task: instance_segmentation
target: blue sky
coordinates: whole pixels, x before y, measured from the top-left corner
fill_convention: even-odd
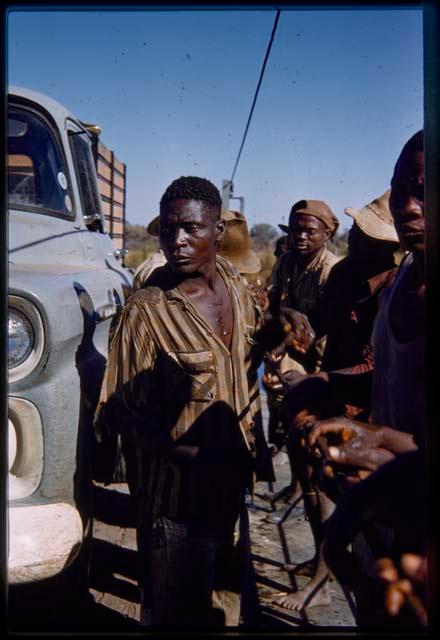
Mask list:
[[[222,180],[231,177],[275,17],[275,10],[219,11],[35,11],[11,11],[8,16],[8,83],[41,91],[62,103],[81,119],[98,123],[102,130],[102,140],[127,166],[127,219],[133,223],[147,224],[157,213],[160,197],[170,182],[181,175],[198,175],[209,178],[221,189]],[[423,11],[391,8],[378,10],[283,10],[242,156],[234,180],[234,194],[245,197],[245,212],[250,225],[263,221],[274,225],[287,219],[291,204],[302,197],[326,200],[346,229],[351,221],[343,212],[344,206],[360,207],[387,190],[393,167],[404,141],[423,126]],[[238,208],[238,201],[231,201],[231,208]]]

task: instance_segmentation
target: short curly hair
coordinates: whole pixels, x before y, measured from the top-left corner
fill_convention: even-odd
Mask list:
[[[220,217],[222,202],[219,191],[215,185],[207,179],[193,176],[182,176],[171,183],[167,188],[160,201],[160,211],[162,212],[166,205],[168,205],[171,201],[179,199],[195,200],[204,203],[207,207],[216,211]]]

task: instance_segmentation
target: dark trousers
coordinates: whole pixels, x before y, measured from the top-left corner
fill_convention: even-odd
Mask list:
[[[249,549],[247,512],[243,511],[237,524],[236,530],[228,539],[220,538],[201,537],[193,534],[187,524],[174,522],[164,517],[156,518],[151,531],[151,548],[145,553],[146,569],[150,575],[144,582],[144,593],[141,611],[141,624],[150,624],[154,626],[208,628],[239,625],[241,592],[245,575],[249,565]]]

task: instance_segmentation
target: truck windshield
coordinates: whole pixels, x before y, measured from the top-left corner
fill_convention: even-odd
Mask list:
[[[18,107],[9,107],[8,112],[8,153],[7,157],[8,179],[8,199],[10,207],[30,209],[43,213],[50,213],[73,218],[72,200],[69,194],[69,185],[62,154],[48,124],[44,119],[27,109]]]
[[[97,186],[97,179],[95,166],[90,143],[85,133],[79,135],[75,132],[70,139],[79,184],[83,213],[86,222],[92,228],[102,230],[102,222],[101,201]]]

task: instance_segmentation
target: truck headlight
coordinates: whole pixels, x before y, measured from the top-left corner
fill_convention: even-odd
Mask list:
[[[31,353],[34,345],[35,339],[33,328],[30,321],[19,311],[15,309],[9,308],[8,319],[8,368],[13,368],[21,364]]]
[[[19,296],[9,295],[8,300],[8,364],[9,382],[14,382],[27,376],[36,366],[40,360],[44,349],[44,327],[42,318],[36,306],[29,300]]]

